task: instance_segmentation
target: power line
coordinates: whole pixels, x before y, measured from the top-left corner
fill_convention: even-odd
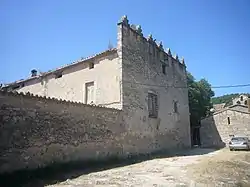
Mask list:
[[[141,85],[150,86],[158,87],[167,88],[189,88],[187,87],[176,86],[170,85],[164,85],[148,84],[141,83],[126,81],[123,82],[129,83]],[[212,89],[228,88],[243,87],[250,87],[250,82],[249,84],[245,84],[231,85],[215,86],[211,86]]]
[[[240,87],[249,87],[250,85],[250,84],[241,84],[237,85],[233,85],[221,86],[213,86],[210,88],[227,88]]]

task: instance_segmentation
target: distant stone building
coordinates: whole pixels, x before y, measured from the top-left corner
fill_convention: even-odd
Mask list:
[[[243,105],[247,105],[248,100],[248,96],[243,94],[244,95],[237,96],[239,97],[233,98],[232,102],[233,100],[233,105],[237,105],[238,104]]]
[[[219,147],[224,146],[228,144],[232,136],[246,136],[250,137],[250,106],[248,105],[237,104],[230,106],[219,111],[214,112],[213,115],[210,116],[202,120],[201,121],[200,135],[201,139],[201,145],[205,147]],[[248,101],[250,100],[248,97]]]
[[[144,37],[140,26],[130,25],[125,15],[118,24],[118,32],[117,47],[95,55],[84,60],[80,60],[73,63],[42,74],[39,74],[36,70],[32,70],[31,75],[28,79],[17,81],[4,88],[6,90],[14,90],[18,92],[29,93],[47,98],[48,97],[86,104],[90,104],[112,108],[119,109],[122,122],[117,123],[117,129],[127,132],[119,136],[124,136],[121,148],[124,154],[127,152],[132,154],[141,153],[148,153],[164,149],[191,147],[187,80],[186,69],[184,59],[180,60],[178,55],[172,55],[170,49],[164,50],[162,43],[156,43],[152,36]],[[106,126],[99,112],[96,118],[97,123],[104,123],[99,126]],[[87,114],[90,115],[96,115],[93,108],[93,112],[85,112],[86,120],[84,122],[88,126]],[[78,113],[77,116],[81,118],[81,111],[72,111]],[[70,125],[79,125],[77,121]],[[8,131],[8,128],[1,131]],[[32,124],[37,124],[35,120]],[[80,140],[83,135],[79,135]],[[115,142],[114,137],[111,141]],[[90,116],[92,120],[93,122],[93,116]],[[32,103],[28,102],[31,107]]]

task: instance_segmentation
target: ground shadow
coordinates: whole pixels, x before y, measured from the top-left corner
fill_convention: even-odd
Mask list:
[[[107,160],[97,161],[92,160],[87,162],[73,162],[61,164],[55,164],[48,167],[34,170],[25,170],[19,171],[9,174],[0,175],[0,187],[9,187],[11,186],[16,187],[20,186],[25,187],[41,187],[53,184],[64,181],[68,179],[72,179],[84,174],[86,174],[99,171],[106,170],[113,168],[120,167],[137,163],[149,160],[160,158],[164,158],[178,156],[183,156],[200,155],[215,151],[217,149],[209,149],[193,148],[187,150],[167,152],[167,151],[156,152],[152,154],[148,155],[143,155],[131,156],[126,159],[119,159],[115,157],[112,157]]]

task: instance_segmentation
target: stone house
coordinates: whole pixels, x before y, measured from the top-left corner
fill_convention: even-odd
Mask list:
[[[250,137],[250,106],[238,104],[236,104],[216,112],[213,115],[201,120],[200,135],[201,141],[201,145],[205,147],[221,147],[227,145],[229,143],[231,136],[246,136]],[[250,100],[249,98],[248,101]]]
[[[247,95],[243,94],[238,97],[232,99],[233,103],[233,105],[239,104],[243,105],[247,105],[248,97]]]
[[[179,60],[178,55],[172,55],[170,49],[164,50],[162,43],[156,43],[152,36],[144,37],[141,27],[129,24],[127,17],[125,15],[118,24],[117,44],[116,48],[107,50],[86,59],[77,61],[73,63],[39,75],[34,69],[30,78],[7,85],[5,89],[10,90],[14,90],[18,92],[31,93],[35,95],[101,106],[119,109],[123,111],[126,117],[124,119],[127,125],[127,129],[135,134],[147,137],[155,136],[160,145],[163,146],[167,143],[166,147],[190,147],[190,133],[189,112],[186,70],[184,59]],[[148,148],[137,145],[145,150]],[[145,139],[141,144],[147,144]],[[168,141],[171,139],[175,141]]]

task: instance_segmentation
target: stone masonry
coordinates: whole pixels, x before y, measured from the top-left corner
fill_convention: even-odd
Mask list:
[[[118,39],[117,48],[99,55],[87,62],[94,61],[96,69],[88,69],[84,61],[74,65],[59,69],[62,73],[62,78],[56,79],[52,72],[48,72],[50,86],[46,87],[45,93],[40,80],[47,76],[38,76],[31,79],[39,82],[35,86],[23,87],[24,93],[0,92],[0,172],[9,172],[20,169],[42,167],[55,162],[68,162],[76,160],[87,160],[91,158],[106,158],[112,155],[125,158],[127,155],[148,154],[159,150],[188,148],[191,146],[189,117],[188,94],[186,74],[186,67],[183,59],[179,60],[178,55],[172,55],[170,49],[164,50],[162,42],[157,44],[151,34],[148,38],[144,37],[140,26],[130,25],[126,15],[118,24]],[[82,103],[83,84],[94,80],[95,106],[86,105]],[[95,105],[102,105],[109,107],[113,107],[118,109],[105,108]],[[27,91],[37,96],[27,95]],[[55,91],[56,85],[60,91]],[[154,94],[154,99],[148,98]],[[62,101],[58,99],[65,99],[69,101]],[[95,76],[90,73],[95,71]],[[150,111],[154,113],[153,117]],[[112,71],[108,71],[111,67]]]
[[[0,172],[7,172],[20,169],[42,167],[50,164],[56,162],[56,163],[106,157],[112,155],[122,155],[123,137],[125,132],[123,118],[120,110],[92,106],[52,99],[48,99],[21,94],[0,92]]]
[[[227,146],[230,140],[231,136],[246,136],[250,137],[250,114],[249,112],[237,110],[237,108],[229,108],[218,112],[211,116],[202,120],[201,123],[200,134],[201,132],[201,145],[205,147],[216,147]]]
[[[129,124],[128,129],[130,131],[136,136],[141,137],[152,137],[159,145],[153,149],[161,149],[164,147],[190,147],[190,130],[189,117],[188,92],[186,78],[186,68],[183,60],[180,62],[177,55],[172,56],[170,49],[164,50],[162,43],[157,44],[151,34],[147,39],[143,36],[141,27],[139,26],[130,25],[127,17],[123,17],[122,21],[118,25],[118,53],[122,63],[122,68],[123,110],[128,117],[125,118],[126,124]],[[158,97],[158,108],[159,114],[157,118],[150,118],[148,114],[148,93],[155,93]],[[145,146],[136,143],[135,141],[136,147],[143,147]],[[150,143],[147,139],[145,139],[146,145]],[[176,104],[177,111],[174,111],[174,105]],[[145,147],[144,151],[148,152],[148,148]],[[165,67],[165,73],[163,70]]]

